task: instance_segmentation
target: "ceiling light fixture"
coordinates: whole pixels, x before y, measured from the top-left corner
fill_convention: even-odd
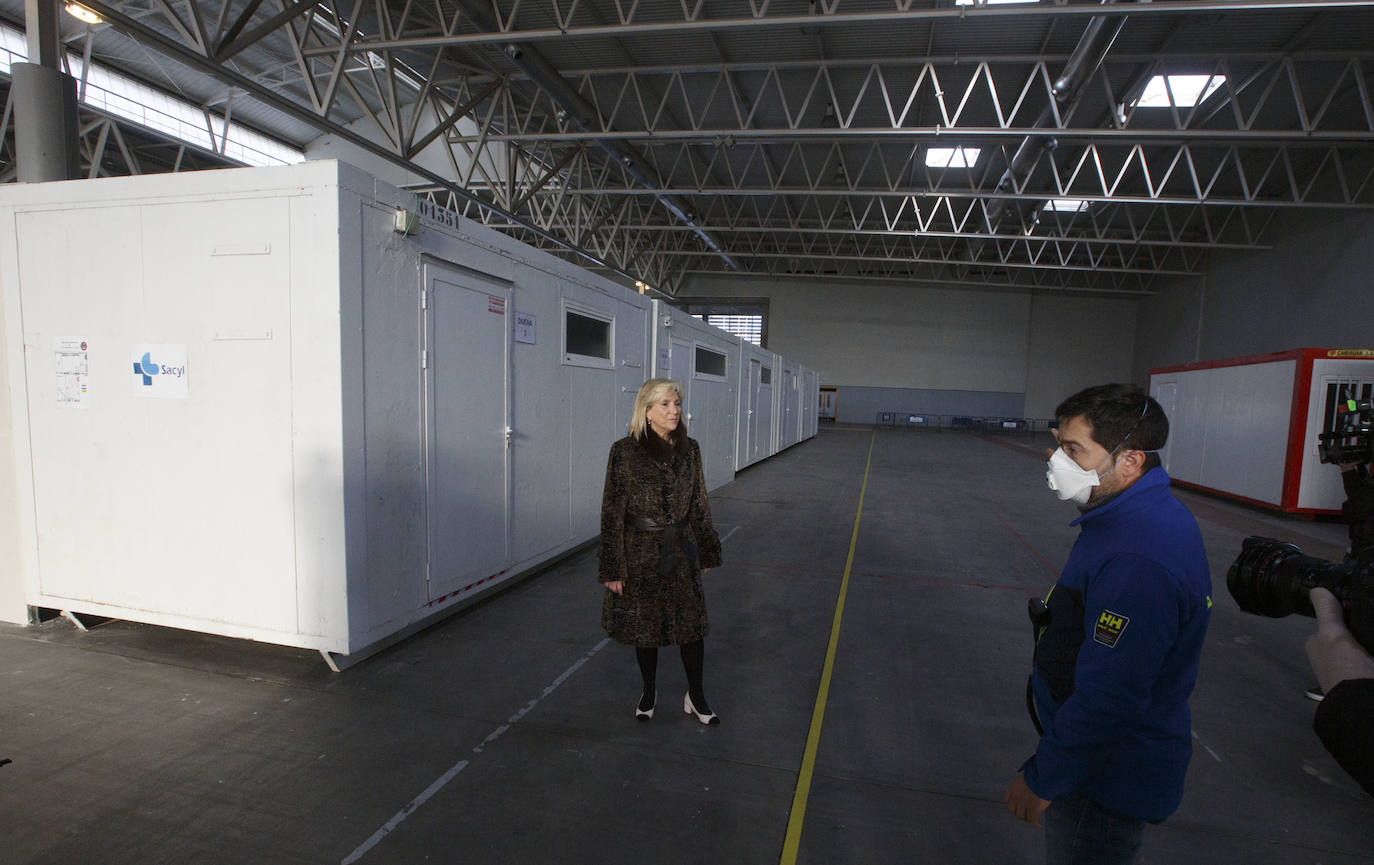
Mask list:
[[[103,19],[99,15],[83,6],[76,3],[67,3],[64,8],[66,12],[79,20],[93,25],[103,23]]]

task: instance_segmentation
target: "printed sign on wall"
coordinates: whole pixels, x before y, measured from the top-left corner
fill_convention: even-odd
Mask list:
[[[514,315],[514,336],[516,342],[531,344],[536,343],[536,318],[533,314],[516,311]]]
[[[185,344],[137,344],[131,350],[133,396],[144,398],[161,398],[184,399],[188,397],[187,352]]]
[[[57,390],[57,404],[59,408],[89,408],[89,362],[87,341],[79,337],[54,337],[54,356]]]

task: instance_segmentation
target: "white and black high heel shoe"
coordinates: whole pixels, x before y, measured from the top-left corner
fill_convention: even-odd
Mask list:
[[[690,715],[694,715],[701,724],[706,725],[720,725],[720,718],[714,713],[708,713],[704,714],[698,711],[691,700],[690,693],[684,695],[684,713]]]
[[[636,720],[641,721],[647,721],[653,718],[656,704],[656,693],[655,691],[654,704],[650,705],[648,710],[641,708],[642,702],[636,706],[635,713]]]

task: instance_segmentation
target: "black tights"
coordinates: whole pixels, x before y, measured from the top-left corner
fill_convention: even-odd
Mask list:
[[[700,712],[709,713],[703,692],[704,640],[698,640],[680,645],[680,654],[688,682],[690,696],[694,705]],[[643,682],[642,708],[652,707],[656,688],[656,673],[658,654],[658,647],[636,647],[635,651]]]

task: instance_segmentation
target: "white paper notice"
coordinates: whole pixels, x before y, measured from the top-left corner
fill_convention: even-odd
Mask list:
[[[188,398],[187,352],[185,344],[137,344],[131,350],[133,395],[142,398],[161,398],[184,399]]]
[[[54,355],[57,390],[57,404],[59,408],[89,408],[89,369],[88,344],[86,340],[78,337],[54,337]]]
[[[536,317],[532,314],[516,311],[514,315],[514,337],[516,342],[532,344],[536,343]]]

